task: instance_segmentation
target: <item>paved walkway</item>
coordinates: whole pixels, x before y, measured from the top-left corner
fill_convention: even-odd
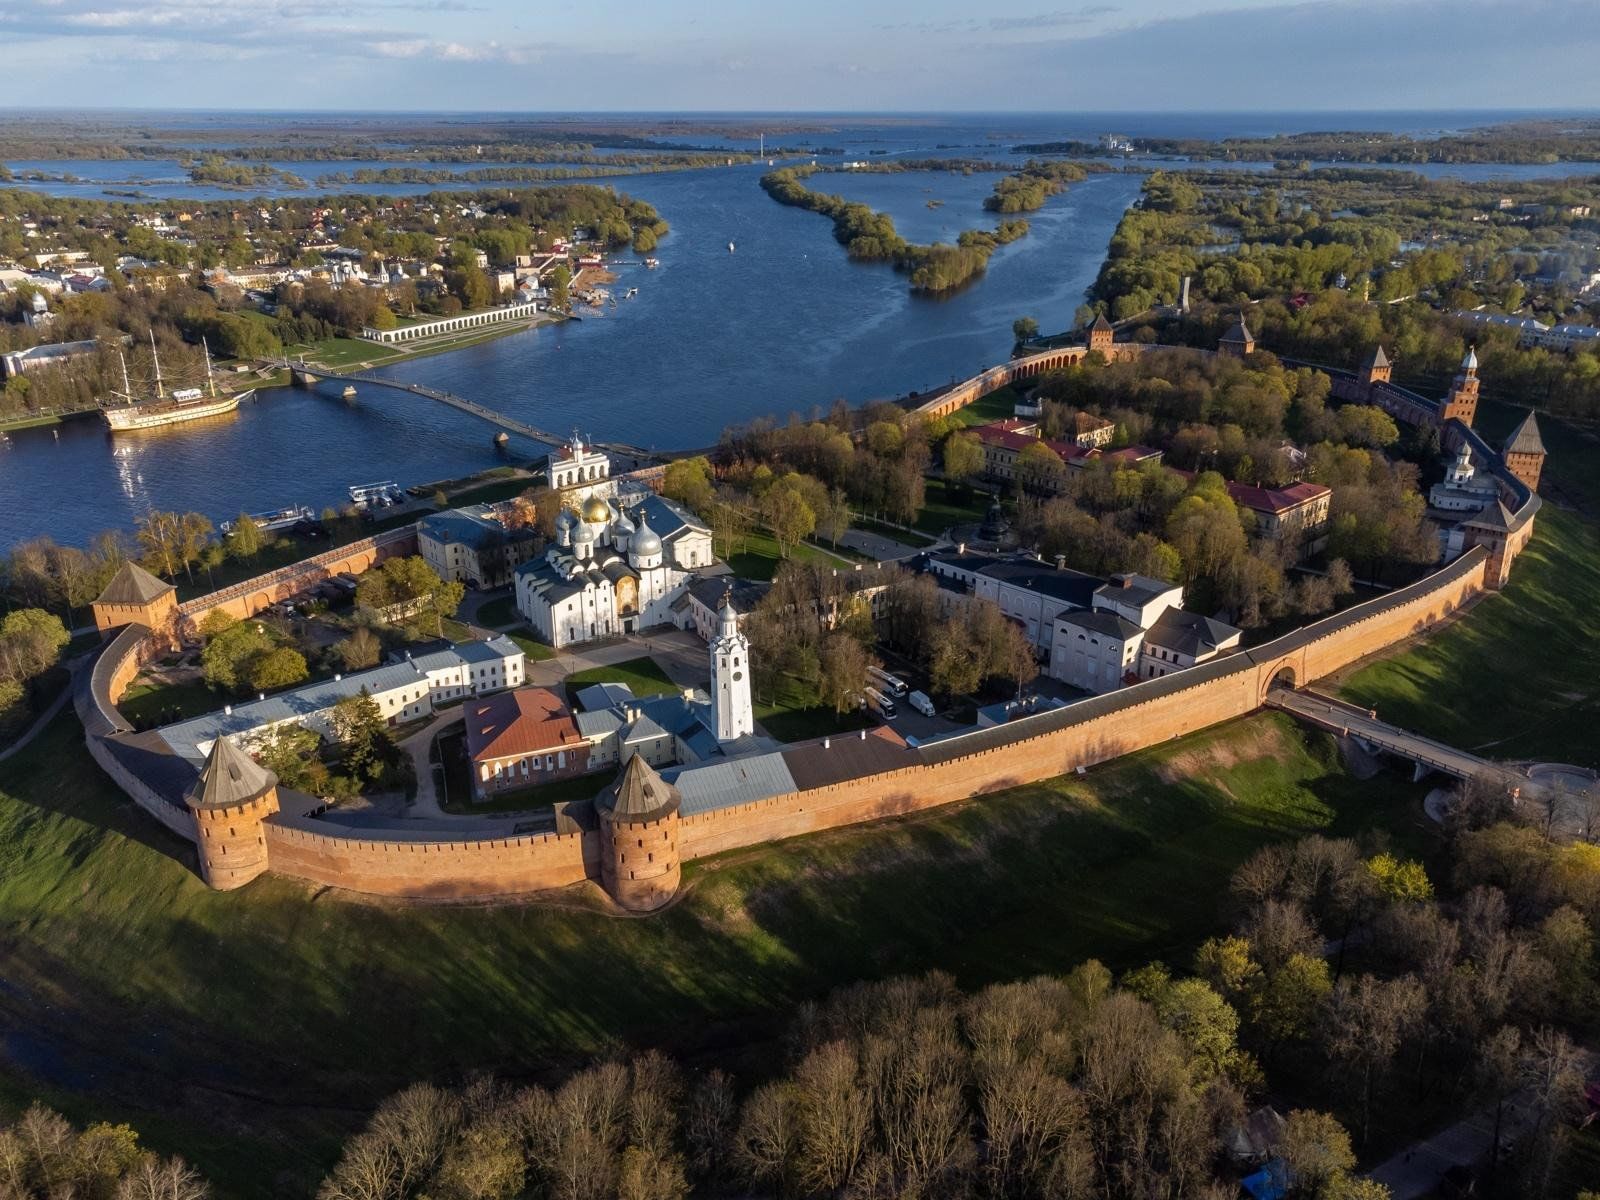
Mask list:
[[[923,551],[918,548],[876,533],[852,528],[839,537],[839,544],[876,561],[895,561],[913,557]]]
[[[399,746],[410,758],[417,783],[417,792],[407,815],[421,818],[443,818],[447,816],[440,806],[434,771],[429,757],[435,738],[451,726],[463,722],[465,708],[463,704],[438,715],[426,726],[402,741]]]
[[[1433,1195],[1446,1171],[1457,1166],[1471,1167],[1487,1159],[1494,1142],[1495,1109],[1491,1106],[1474,1113],[1397,1154],[1373,1170],[1369,1177],[1390,1188],[1391,1200],[1416,1200]],[[1501,1124],[1501,1143],[1519,1138],[1529,1126],[1533,1116],[1528,1110],[1532,1092],[1524,1091],[1515,1094],[1506,1101]],[[1586,1076],[1593,1071],[1600,1056],[1586,1054],[1583,1066]]]

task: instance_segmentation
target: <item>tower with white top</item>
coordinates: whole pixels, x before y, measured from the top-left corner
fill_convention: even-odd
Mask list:
[[[754,723],[749,674],[748,641],[739,629],[738,615],[733,607],[730,592],[725,594],[719,613],[718,632],[709,646],[715,735],[719,742],[728,742],[753,733]]]

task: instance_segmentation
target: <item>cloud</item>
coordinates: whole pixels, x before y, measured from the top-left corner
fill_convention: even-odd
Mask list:
[[[507,45],[492,41],[481,44],[471,44],[422,38],[400,39],[374,42],[370,49],[379,57],[398,59],[432,59],[446,62],[469,63],[504,63],[514,65],[524,65],[540,57],[541,51],[533,45]]]
[[[1118,14],[1121,10],[1113,5],[1095,5],[1072,10],[1059,10],[1025,16],[990,17],[985,26],[992,32],[1028,31],[1042,29],[1092,25],[1100,18]]]

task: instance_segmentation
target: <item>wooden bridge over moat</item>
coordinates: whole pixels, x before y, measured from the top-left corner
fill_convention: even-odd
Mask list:
[[[268,365],[289,370],[295,384],[309,388],[322,379],[352,383],[359,382],[404,391],[436,401],[487,422],[507,434],[515,434],[551,447],[565,445],[567,437],[546,431],[455,394],[425,385],[388,378],[369,371],[346,371],[309,365],[304,360],[266,359]],[[675,454],[659,454],[631,444],[612,442],[593,442],[594,446],[618,459],[631,460],[633,468],[679,456]]]

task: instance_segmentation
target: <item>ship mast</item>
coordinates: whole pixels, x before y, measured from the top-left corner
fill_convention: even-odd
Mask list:
[[[215,399],[216,392],[209,354],[209,349],[207,340],[203,337],[202,342],[203,351],[205,356],[205,366],[206,378],[210,396]]]
[[[121,366],[121,370],[124,387],[124,397],[131,402],[133,398],[127,370],[125,354],[119,349],[119,359]]]
[[[149,332],[155,375],[155,382],[158,399],[164,399],[164,393],[153,328]]]

